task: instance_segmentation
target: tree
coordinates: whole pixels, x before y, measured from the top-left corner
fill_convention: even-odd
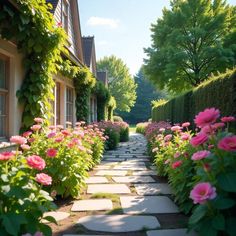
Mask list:
[[[171,10],[164,9],[162,18],[157,20],[157,24],[152,24],[151,28],[152,34],[152,44],[150,48],[145,49],[147,56],[144,69],[147,76],[151,80],[162,89],[165,87],[173,93],[177,93],[198,85],[203,81],[207,79],[210,74],[218,71],[223,72],[227,68],[231,68],[235,65],[236,49],[235,33],[236,31],[236,17],[234,16],[235,8],[229,6],[222,0],[173,0],[171,3]]]
[[[131,110],[130,113],[124,112],[118,112],[118,115],[122,116],[124,120],[131,124],[135,124],[139,122],[147,121],[151,116],[151,101],[155,99],[159,99],[165,97],[165,93],[163,92],[157,91],[154,86],[150,81],[146,79],[142,68],[141,68],[138,73],[134,78],[135,81],[137,85],[137,99],[135,105]]]
[[[98,70],[107,71],[108,73],[109,91],[110,89],[111,95],[115,98],[117,105],[117,106],[116,110],[129,112],[132,106],[133,107],[134,106],[136,99],[136,87],[137,87],[134,81],[129,72],[129,70],[125,63],[120,59],[113,55],[109,57],[105,57],[97,62],[97,66]]]

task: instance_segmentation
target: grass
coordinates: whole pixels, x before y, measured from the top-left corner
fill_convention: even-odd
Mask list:
[[[110,200],[114,203],[119,203],[119,195],[115,194],[108,193],[104,193],[100,192],[102,193],[96,193],[91,196],[91,198],[93,198],[98,199],[98,198],[102,199],[106,198],[107,199],[112,199]]]
[[[129,124],[129,129],[130,133],[136,133],[136,125],[132,125],[134,124],[130,125]]]
[[[124,213],[122,208],[120,207],[116,207],[118,208],[115,208],[111,210],[106,213],[108,215],[121,214],[123,214]]]

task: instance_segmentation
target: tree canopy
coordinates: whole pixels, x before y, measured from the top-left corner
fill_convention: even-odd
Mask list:
[[[124,112],[118,112],[118,115],[122,116],[122,118],[126,121],[131,124],[135,124],[139,122],[147,121],[151,116],[151,101],[155,99],[159,99],[165,97],[165,93],[163,92],[158,91],[150,81],[146,79],[142,69],[142,67],[134,78],[135,81],[137,85],[137,99],[135,105],[131,110],[130,113]]]
[[[116,110],[129,112],[132,106],[133,107],[134,106],[136,99],[136,86],[135,82],[129,72],[129,70],[125,63],[120,59],[113,55],[111,56],[102,58],[102,59],[97,62],[97,66],[98,70],[105,71],[109,72],[108,73],[109,91],[110,89],[111,95],[115,98],[117,105]]]
[[[235,7],[227,5],[224,0],[171,0],[171,10],[163,9],[163,17],[157,20],[157,22],[151,26],[152,37],[152,44],[150,48],[145,49],[147,56],[144,69],[147,76],[151,80],[162,89],[166,87],[170,91],[176,93],[196,86],[206,79],[210,74],[218,71],[223,72],[227,68],[231,68],[235,66],[236,58],[236,26]]]

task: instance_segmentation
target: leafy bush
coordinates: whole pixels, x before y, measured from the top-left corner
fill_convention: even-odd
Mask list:
[[[120,141],[123,142],[127,142],[129,139],[129,127],[121,127],[120,132]]]
[[[106,128],[104,132],[105,135],[108,136],[106,143],[106,149],[108,150],[112,150],[116,149],[119,143],[120,137],[119,132],[115,131],[115,130],[110,128]]]
[[[136,124],[136,133],[146,134],[145,133],[145,129],[150,122],[142,122],[144,123],[140,123]]]
[[[123,118],[119,116],[113,116],[113,121],[116,122],[123,122]]]

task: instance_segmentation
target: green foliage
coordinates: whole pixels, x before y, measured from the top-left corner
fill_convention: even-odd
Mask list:
[[[121,127],[120,132],[120,142],[125,142],[129,141],[129,127]]]
[[[148,119],[151,115],[151,111],[150,104],[153,99],[155,99],[165,97],[165,93],[156,90],[152,84],[145,77],[143,71],[142,67],[134,79],[137,85],[137,89],[136,94],[137,92],[137,98],[136,102],[134,106],[129,113],[125,112],[115,112],[119,115],[122,116],[124,120],[128,122],[130,124],[134,124],[148,120]]]
[[[149,122],[142,122],[144,123],[140,123],[136,124],[136,133],[145,134],[146,127],[148,126]]]
[[[111,128],[106,128],[104,134],[109,137],[106,142],[106,149],[108,150],[112,150],[116,149],[118,145],[120,140],[120,136],[119,132],[118,132],[115,130]]]
[[[131,76],[127,67],[121,59],[117,58],[113,55],[109,57],[104,57],[103,59],[99,60],[97,64],[98,70],[107,71],[108,73],[109,85],[109,89],[111,93],[111,94],[115,99],[117,103],[117,109],[120,111],[125,111],[129,112],[131,107],[133,107],[135,103],[136,99],[136,87],[137,87],[134,81]]]
[[[117,104],[116,106],[116,101],[114,97],[112,96],[111,96],[109,101],[108,104],[107,108],[108,112],[108,120],[112,121],[113,119],[113,113],[116,108]]]
[[[24,107],[22,122],[23,129],[30,127],[33,123],[33,117],[44,117],[48,122],[50,119],[52,110],[50,101],[53,99],[53,92],[54,82],[52,77],[57,71],[57,64],[62,60],[60,55],[62,51],[66,52],[64,48],[66,40],[66,35],[64,31],[61,27],[57,27],[53,19],[53,15],[49,11],[50,7],[46,4],[45,0],[15,0],[15,2],[18,7],[17,9],[8,3],[4,3],[0,12],[0,34],[3,39],[10,40],[15,40],[18,47],[19,52],[24,55],[24,59],[25,77],[21,88],[17,93],[20,103],[22,103]]]
[[[107,87],[102,82],[98,81],[97,81],[96,85],[93,90],[93,93],[96,94],[97,100],[97,117],[98,121],[105,120],[106,120],[106,112],[107,106],[111,97],[110,93]]]
[[[113,121],[116,122],[123,122],[123,118],[119,116],[113,116]]]
[[[216,107],[220,109],[223,115],[236,115],[236,107],[235,103],[236,99],[235,93],[236,83],[236,70],[234,70],[211,78],[207,81],[198,86],[197,88],[171,100],[166,103],[154,106],[152,112],[152,117],[153,121],[170,120],[175,123],[187,121],[192,121],[197,113],[207,107]],[[235,124],[231,124],[231,129],[235,129]]]
[[[221,72],[225,72],[226,68],[233,68],[236,60],[236,46],[235,42],[236,36],[236,26],[235,7],[226,5],[225,1],[221,0],[217,0],[213,1],[209,0],[176,0],[171,2],[171,9],[163,9],[163,17],[158,19],[156,23],[151,25],[152,37],[152,46],[144,50],[149,58],[145,60],[145,72],[149,79],[155,83],[161,89],[166,88],[171,92],[175,94],[189,89],[195,87],[208,78],[211,73]]]

